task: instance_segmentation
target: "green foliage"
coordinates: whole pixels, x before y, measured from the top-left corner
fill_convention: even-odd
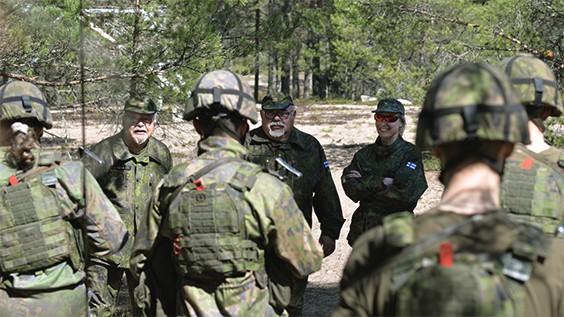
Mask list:
[[[546,139],[548,143],[555,147],[564,148],[564,116],[556,117],[551,117],[545,121],[546,130],[544,134]]]
[[[101,109],[108,105],[119,104],[132,92],[143,92],[154,96],[166,104],[178,104],[184,102],[193,83],[203,72],[218,68],[229,68],[247,76],[255,72],[255,40],[259,42],[258,64],[264,77],[269,71],[271,88],[279,91],[283,75],[308,73],[313,79],[313,86],[308,92],[313,98],[359,100],[361,95],[406,98],[420,105],[431,80],[440,72],[454,63],[465,61],[483,61],[493,63],[519,52],[528,52],[544,58],[555,70],[560,81],[564,79],[564,2],[527,0],[330,0],[326,1],[212,0],[203,1],[183,0],[141,0],[137,3],[129,0],[82,0],[84,18],[82,47],[80,35],[80,0],[5,0],[0,3],[0,72],[6,78],[26,75],[29,80],[42,80],[57,88],[48,92],[61,106],[79,103],[80,51],[84,48],[84,78],[89,80],[86,101]],[[260,12],[259,29],[255,29],[255,12]]]
[[[440,160],[429,151],[422,151],[421,153],[425,171],[441,171]]]

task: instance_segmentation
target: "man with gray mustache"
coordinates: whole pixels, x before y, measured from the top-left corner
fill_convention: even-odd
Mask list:
[[[245,145],[249,151],[249,160],[265,167],[270,171],[278,174],[291,188],[295,199],[306,220],[311,228],[312,222],[312,208],[320,222],[321,232],[319,240],[326,257],[334,252],[336,241],[339,237],[341,228],[344,222],[340,201],[335,185],[332,179],[328,161],[321,145],[316,138],[295,128],[296,108],[291,97],[287,95],[280,95],[275,97],[268,95],[262,99],[261,122],[262,126],[252,130],[246,136]],[[303,304],[303,298],[307,285],[307,279],[294,280],[291,286],[291,298],[287,310],[291,316],[302,316]],[[282,158],[293,168],[301,172],[301,176],[278,163],[276,158]]]
[[[154,188],[162,178],[172,167],[172,158],[168,147],[162,142],[152,136],[157,122],[157,105],[147,96],[136,96],[126,101],[122,121],[122,130],[116,134],[105,139],[94,145],[90,150],[103,161],[101,162],[90,156],[85,156],[83,160],[86,167],[96,179],[106,195],[115,206],[127,227],[129,233],[133,238],[136,234],[142,217],[142,212],[148,203]],[[138,282],[129,271],[129,260],[134,240],[132,237],[123,252],[123,257],[117,258],[91,258],[87,267],[90,307],[94,316],[111,316],[114,312],[115,302],[120,288],[122,277],[126,275],[130,298],[133,299],[133,291]],[[132,303],[133,315],[138,317],[142,313],[137,306]]]

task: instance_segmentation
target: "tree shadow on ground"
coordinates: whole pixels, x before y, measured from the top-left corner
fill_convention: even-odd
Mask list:
[[[335,309],[339,302],[339,283],[329,283],[319,284],[309,282],[304,297],[304,303],[303,316],[330,316]]]
[[[363,147],[370,143],[359,143],[357,144],[331,144],[323,146],[328,160],[333,170],[341,169],[349,165],[355,153]]]

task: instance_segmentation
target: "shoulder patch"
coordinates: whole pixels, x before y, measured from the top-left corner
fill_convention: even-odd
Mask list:
[[[325,168],[329,168],[329,162],[328,161],[324,161],[323,164]]]
[[[409,168],[413,169],[414,171],[416,168],[417,166],[418,165],[412,162],[407,162],[406,166]]]

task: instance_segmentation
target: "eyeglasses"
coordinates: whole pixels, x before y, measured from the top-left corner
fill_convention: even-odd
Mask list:
[[[387,116],[375,115],[374,117],[377,122],[379,122],[386,121],[387,123],[396,122],[399,118],[399,116]]]
[[[290,115],[290,114],[294,112],[293,110],[291,111],[282,111],[284,112],[278,111],[264,111],[264,113],[265,117],[269,119],[273,119],[277,116],[281,118],[282,119],[287,119]]]
[[[144,117],[133,115],[129,115],[127,118],[128,121],[133,124],[136,124],[140,122],[144,124],[144,125],[148,125],[152,124],[155,120],[154,121],[154,116],[148,117]]]

